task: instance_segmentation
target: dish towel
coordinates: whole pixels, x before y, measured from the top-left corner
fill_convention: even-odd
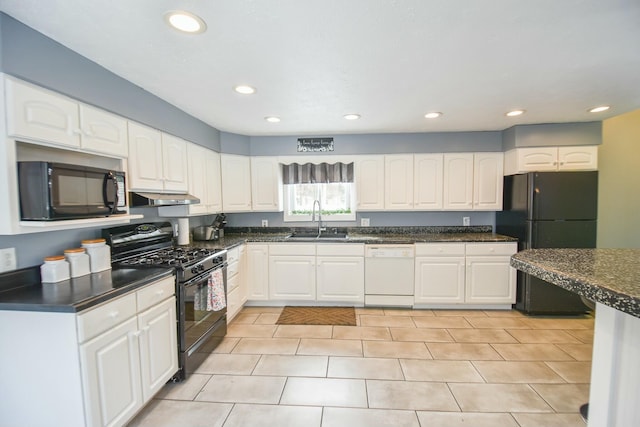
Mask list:
[[[207,311],[218,311],[224,309],[226,306],[226,300],[223,275],[222,269],[217,269],[212,272],[208,280]]]

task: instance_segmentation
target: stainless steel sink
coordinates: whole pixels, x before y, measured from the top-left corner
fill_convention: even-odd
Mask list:
[[[348,233],[322,233],[318,235],[318,233],[308,233],[305,232],[301,233],[293,233],[285,238],[289,241],[305,241],[309,242],[328,241],[343,241],[348,239]]]

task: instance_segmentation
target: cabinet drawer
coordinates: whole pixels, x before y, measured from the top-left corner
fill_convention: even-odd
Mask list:
[[[466,244],[466,256],[483,255],[511,255],[517,253],[517,243],[470,243]]]
[[[364,256],[364,244],[354,244],[346,243],[344,244],[318,244],[316,250],[317,248],[317,256]]]
[[[227,284],[227,292],[230,292],[238,287],[239,283],[239,276],[237,275],[235,275],[231,277],[228,277]]]
[[[465,256],[465,243],[429,243],[427,244],[415,244],[415,250],[416,256],[443,256],[458,255]]]
[[[144,310],[158,303],[175,294],[175,278],[173,277],[166,278],[154,284],[144,288],[136,292],[137,302],[137,307],[138,311]]]
[[[279,244],[269,245],[269,255],[292,255],[296,256],[311,255],[316,255],[316,244],[308,244],[288,243],[286,244]]]
[[[230,279],[238,274],[239,268],[239,262],[235,261],[233,262],[229,262],[227,269],[227,278]]]
[[[234,248],[227,251],[227,260],[228,264],[238,261],[239,257],[239,248]]]
[[[83,342],[111,328],[132,317],[136,314],[136,295],[132,293],[93,309],[85,313],[78,315],[77,322],[79,342]]]

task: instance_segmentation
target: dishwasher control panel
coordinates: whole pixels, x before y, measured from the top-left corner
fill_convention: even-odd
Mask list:
[[[374,246],[365,246],[365,257],[372,258],[414,258],[414,245],[378,245]]]

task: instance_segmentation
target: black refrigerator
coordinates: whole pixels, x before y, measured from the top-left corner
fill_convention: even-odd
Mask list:
[[[598,172],[594,171],[578,172],[534,172],[504,177],[503,211],[496,213],[496,233],[517,237],[519,250],[538,248],[594,248],[596,244]],[[528,314],[577,315],[589,311],[578,295],[524,273],[518,271],[517,286],[517,295],[515,308]]]

